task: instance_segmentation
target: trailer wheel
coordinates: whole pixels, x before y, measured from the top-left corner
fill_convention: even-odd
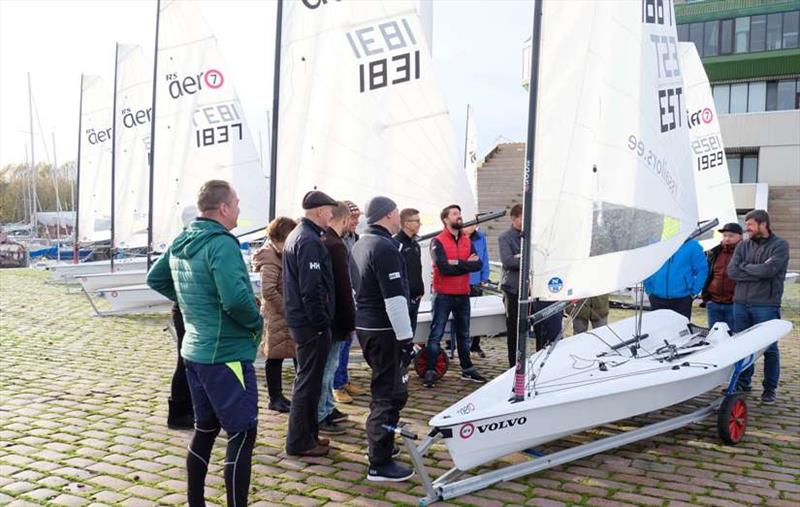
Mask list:
[[[748,409],[744,396],[738,394],[726,396],[721,405],[718,414],[718,432],[721,439],[725,444],[734,445],[738,444],[744,436],[746,430]]]
[[[444,376],[448,369],[449,359],[445,350],[441,348],[437,357],[437,361],[434,369],[436,373],[436,380],[440,379]],[[414,367],[416,372],[420,378],[424,378],[425,374],[428,370],[427,359],[427,355],[424,348],[416,355]]]

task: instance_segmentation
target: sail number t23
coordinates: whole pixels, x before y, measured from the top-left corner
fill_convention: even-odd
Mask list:
[[[359,78],[359,89],[361,93],[403,83],[420,77],[420,49],[415,49],[417,41],[406,18],[400,18],[362,27],[346,33],[347,40],[357,59],[361,61],[358,66]]]

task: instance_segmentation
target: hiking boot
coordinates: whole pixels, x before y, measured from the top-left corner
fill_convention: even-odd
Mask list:
[[[413,469],[400,465],[393,460],[384,464],[375,466],[370,466],[368,470],[367,480],[378,482],[399,482],[404,481],[410,478],[414,475]]]
[[[475,369],[469,369],[471,370],[462,371],[461,378],[482,384],[487,382],[488,380],[477,372]]]
[[[345,421],[349,418],[348,414],[342,412],[335,408],[334,407],[330,415],[329,413],[328,419],[333,422],[337,423]]]
[[[772,404],[775,403],[776,399],[776,392],[773,390],[765,390],[762,394],[761,399],[762,403],[768,404]]]
[[[342,434],[346,432],[346,428],[339,425],[330,419],[330,416],[324,419],[319,425],[319,432],[322,433],[332,435],[337,435]]]
[[[284,398],[279,398],[271,402],[268,405],[268,409],[271,410],[276,411],[280,413],[290,413],[290,401]]]
[[[433,370],[428,370],[425,374],[423,381],[424,387],[429,388],[433,388],[437,379],[437,373]]]
[[[349,395],[354,396],[359,396],[364,394],[367,392],[364,388],[360,387],[348,382],[343,388]]]
[[[341,403],[345,404],[352,403],[353,399],[346,389],[345,387],[341,389],[333,389],[332,392],[335,403]]]
[[[193,415],[189,414],[185,414],[180,416],[168,418],[167,424],[168,428],[178,430],[187,430],[194,429],[194,419]]]
[[[330,447],[321,445],[317,445],[309,450],[293,453],[287,452],[288,455],[293,456],[318,457],[327,455],[330,451]]]

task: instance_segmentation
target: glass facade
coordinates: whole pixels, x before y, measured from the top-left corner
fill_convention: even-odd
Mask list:
[[[780,80],[757,81],[727,84],[712,84],[712,91],[716,108],[718,115],[726,114],[800,109],[800,79],[786,79]]]
[[[726,153],[726,156],[731,183],[754,183],[758,182],[758,154],[748,153],[749,154],[733,153]]]
[[[800,35],[800,11],[789,11],[780,13],[739,17],[728,19],[682,24],[677,25],[679,40],[694,42],[701,57],[706,57],[736,53],[756,52],[798,48]]]

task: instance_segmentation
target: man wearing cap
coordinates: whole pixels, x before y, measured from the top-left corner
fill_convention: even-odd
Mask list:
[[[356,332],[365,358],[372,370],[371,388],[372,400],[367,425],[369,448],[369,465],[367,479],[371,481],[402,481],[411,477],[414,471],[392,460],[395,453],[393,433],[388,432],[383,425],[396,426],[408,398],[407,384],[408,378],[407,367],[413,354],[412,333],[408,307],[409,290],[407,281],[405,261],[399,250],[399,246],[392,236],[400,231],[400,214],[395,203],[387,197],[379,196],[370,200],[366,209],[368,228],[353,248],[353,258],[359,273],[356,289]]]
[[[338,403],[352,403],[352,396],[357,396],[366,393],[363,388],[351,383],[348,374],[349,358],[351,346],[351,341],[347,340],[342,343],[338,366],[334,375],[333,384],[333,398]],[[345,232],[341,238],[350,253],[359,237],[356,231],[361,214],[361,212],[357,205],[351,201],[346,200],[342,201],[347,207],[349,211],[349,220]],[[358,273],[354,263],[350,258],[350,273],[351,281],[358,278]]]
[[[780,308],[784,287],[784,282],[789,260],[789,247],[787,242],[772,232],[768,212],[758,209],[750,212],[745,216],[745,224],[749,237],[737,245],[727,269],[727,274],[736,281],[733,303],[735,331],[742,331],[762,322],[780,318]],[[776,341],[768,347],[764,353],[764,371],[762,403],[775,403],[780,373],[780,362],[778,345]],[[739,390],[751,391],[751,380],[754,369],[752,365],[741,374],[738,384]]]
[[[718,232],[722,233],[721,243],[707,252],[708,264],[708,275],[701,296],[706,306],[708,318],[708,328],[713,327],[716,322],[725,322],[730,329],[734,330],[733,301],[734,291],[736,283],[727,273],[727,267],[733,255],[734,250],[742,238],[742,227],[737,223],[727,223]]]
[[[301,204],[306,213],[298,225],[287,237],[283,253],[283,288],[286,322],[297,350],[296,358],[298,363],[289,418],[286,446],[287,454],[297,456],[322,456],[329,452],[328,439],[320,440],[317,413],[325,365],[331,346],[331,327],[335,302],[335,289],[330,255],[321,239],[331,220],[333,207],[338,203],[323,192],[317,190],[306,193]]]
[[[425,387],[433,387],[437,378],[434,368],[440,351],[440,341],[444,333],[446,324],[451,313],[453,317],[452,324],[455,330],[458,354],[462,372],[460,377],[483,384],[488,380],[478,373],[470,358],[470,336],[469,332],[470,314],[470,273],[481,270],[482,264],[469,237],[462,232],[463,222],[460,205],[452,204],[441,210],[440,218],[444,226],[442,232],[430,241],[430,249],[433,266],[433,292],[431,329],[426,349],[426,356],[428,368],[423,381]]]

